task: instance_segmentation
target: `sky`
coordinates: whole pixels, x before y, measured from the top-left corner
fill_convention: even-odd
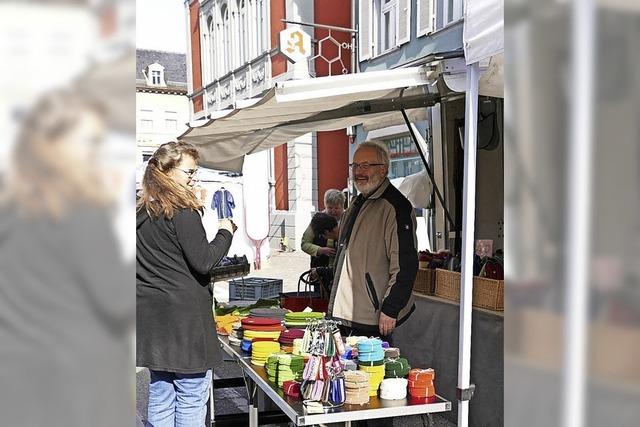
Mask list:
[[[185,26],[185,15],[184,0],[137,0],[136,9],[136,26],[137,48],[142,49],[151,49],[182,53],[186,53],[186,44],[187,36]]]

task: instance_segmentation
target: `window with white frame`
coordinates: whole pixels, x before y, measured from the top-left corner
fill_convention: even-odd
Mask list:
[[[203,62],[205,65],[206,74],[207,79],[206,84],[211,82],[216,78],[215,67],[215,29],[213,16],[208,16],[206,26],[205,32],[206,36],[206,41],[205,45],[206,53],[203,58]]]
[[[463,18],[464,0],[433,0],[436,1],[435,8],[435,17],[436,29],[441,29],[451,24]]]
[[[210,76],[210,82],[220,78],[263,53],[270,45],[267,33],[267,3],[263,0],[229,0],[218,3],[204,23],[207,37],[202,36],[203,50],[203,66],[203,76]]]
[[[209,41],[209,35],[205,28],[205,30],[201,31],[201,38],[200,47],[201,51],[202,71],[203,84],[209,83],[210,75],[208,56],[211,53],[208,47]],[[201,18],[200,23],[202,28],[204,25],[204,18]]]
[[[436,0],[416,0],[417,11],[416,12],[416,37],[420,37],[432,33],[434,30],[434,9]]]
[[[168,131],[176,131],[177,129],[177,119],[165,119],[165,130]]]
[[[154,71],[151,71],[152,80],[152,84],[155,85],[160,85],[161,83],[161,71],[156,70],[152,70]]]
[[[380,54],[384,53],[392,49],[396,46],[396,37],[397,33],[396,28],[397,23],[396,19],[398,3],[397,0],[379,0],[380,8],[378,28],[379,28],[378,35],[379,37],[377,41],[377,53]]]
[[[256,27],[257,47],[258,47],[257,52],[258,55],[264,52],[267,48],[268,44],[265,39],[265,25],[264,0],[256,0],[256,14],[257,29]]]
[[[141,119],[140,122],[140,127],[139,131],[145,132],[149,132],[153,130],[153,120],[147,119]]]
[[[411,37],[410,31],[411,25],[411,5],[414,0],[359,0],[359,60],[361,61],[387,53],[410,41]]]
[[[240,60],[240,53],[238,49],[239,25],[239,18],[236,0],[231,0],[236,4],[229,4],[230,16],[230,24],[229,28],[230,34],[229,41],[232,46],[231,55],[231,70],[235,69],[239,66]]]
[[[247,33],[247,16],[246,9],[245,0],[237,0],[237,19],[236,23],[237,35],[236,39],[237,43],[239,59],[239,66],[245,63],[247,59],[247,51],[246,47]]]
[[[225,74],[231,71],[231,53],[232,55],[231,46],[231,36],[230,32],[231,28],[229,10],[226,4],[224,4],[221,9],[222,27],[222,37],[223,41],[222,64],[223,72],[220,74]]]
[[[148,86],[166,86],[164,75],[164,67],[157,63],[153,63],[147,67],[146,76]]]
[[[215,74],[216,78],[220,78],[225,72],[224,58],[225,54],[224,47],[224,38],[222,20],[221,10],[217,8],[216,13],[216,17],[214,18],[215,32],[214,43],[215,41],[215,49],[214,56],[216,63],[216,72]]]
[[[390,163],[389,178],[396,178],[408,176],[422,171],[424,167],[417,149],[410,136],[396,136],[383,141],[389,150],[390,156]]]

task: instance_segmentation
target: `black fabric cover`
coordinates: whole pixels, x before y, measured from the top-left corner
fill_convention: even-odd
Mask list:
[[[413,368],[434,368],[436,372],[435,386],[437,394],[452,402],[452,410],[441,415],[453,422],[457,422],[457,404],[456,395],[458,362],[459,304],[416,294],[416,309],[413,315],[393,333],[394,345],[401,349],[401,356],[406,357]],[[503,371],[504,365],[503,342],[504,318],[501,314],[473,309],[472,319],[471,382],[477,386],[470,404],[469,427],[503,426],[504,422],[504,376]]]

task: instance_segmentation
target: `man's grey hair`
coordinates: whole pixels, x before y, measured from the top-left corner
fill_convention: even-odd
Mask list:
[[[388,149],[385,144],[377,141],[366,141],[368,142],[361,143],[356,150],[357,151],[363,148],[372,148],[376,150],[378,158],[380,163],[383,163],[389,170],[390,164],[390,155]]]
[[[343,193],[339,190],[335,189],[328,189],[324,195],[324,202],[325,206],[329,205],[336,206],[340,206],[344,207],[345,201],[345,197]]]

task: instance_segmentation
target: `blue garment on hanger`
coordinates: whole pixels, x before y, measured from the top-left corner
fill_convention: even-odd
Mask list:
[[[233,210],[235,207],[235,203],[231,192],[223,188],[217,190],[214,194],[212,199],[211,208],[217,210],[217,214],[219,219],[228,218],[233,218]]]

